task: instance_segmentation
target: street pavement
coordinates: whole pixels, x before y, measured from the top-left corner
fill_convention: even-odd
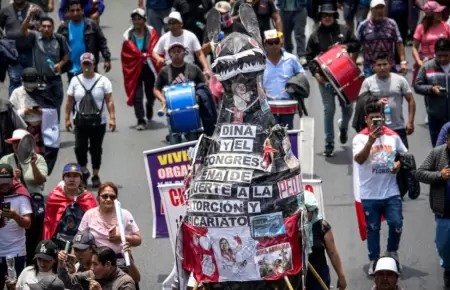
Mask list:
[[[120,59],[120,51],[123,40],[122,33],[131,24],[129,13],[135,8],[136,0],[130,1],[106,1],[106,10],[100,21],[113,57],[112,62],[112,71],[106,74],[113,84],[117,122],[117,131],[106,135],[103,147],[103,162],[100,174],[102,181],[112,181],[119,186],[119,196],[124,208],[130,210],[141,231],[143,242],[140,247],[133,249],[133,254],[140,269],[142,278],[141,289],[161,289],[160,284],[172,269],[173,257],[168,239],[152,239],[152,219],[149,190],[146,178],[142,151],[162,147],[168,145],[164,141],[167,129],[164,119],[157,117],[148,125],[148,130],[139,132],[134,129],[136,122],[132,108],[127,106],[123,83]],[[314,167],[315,177],[323,180],[323,190],[326,216],[333,229],[334,236],[344,267],[349,289],[371,289],[372,279],[367,276],[368,263],[366,243],[361,242],[357,228],[352,182],[352,158],[351,139],[355,132],[350,128],[350,138],[346,145],[340,145],[338,139],[337,120],[340,116],[340,108],[336,109],[336,155],[331,158],[323,158],[322,153],[324,146],[323,121],[323,108],[316,82],[310,76],[311,94],[306,103],[310,116],[315,117],[314,148]],[[428,187],[422,186],[422,194],[418,199],[413,201],[406,198],[404,205],[404,226],[399,254],[402,266],[401,285],[407,290],[434,289],[442,289],[442,272],[434,243],[435,227],[434,217],[429,207],[428,198]],[[409,137],[410,149],[415,154],[417,165],[421,164],[431,148],[428,131],[424,122],[425,114],[423,97],[415,95],[417,104],[414,134]],[[75,161],[74,148],[74,135],[66,131],[62,122],[61,127],[62,146],[53,175],[49,177],[46,186],[46,192],[50,191],[61,179],[60,171],[66,163]],[[384,222],[382,234],[382,252],[385,248],[387,232]],[[7,98],[7,82],[1,86],[1,96]],[[412,64],[411,49],[407,48],[408,61]],[[307,30],[309,35],[312,25],[309,20]],[[333,270],[333,286],[337,283]],[[58,22],[55,12],[50,15]],[[3,8],[9,1],[2,0]],[[406,117],[407,109],[405,104],[404,111]],[[411,81],[411,73],[406,77]],[[298,121],[295,128],[299,127]]]

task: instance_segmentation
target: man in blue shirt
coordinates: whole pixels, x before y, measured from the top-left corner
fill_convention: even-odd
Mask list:
[[[286,83],[295,75],[299,73],[306,74],[300,63],[298,62],[297,57],[283,50],[282,36],[283,35],[275,30],[264,31],[265,39],[265,44],[267,55],[266,68],[264,74],[264,87],[268,95],[269,100],[286,100],[284,101],[292,100],[292,98],[285,90]],[[295,115],[291,114],[289,115],[274,115],[275,119],[277,123],[287,125],[289,130],[294,128],[293,123]]]
[[[81,0],[80,3],[84,12],[85,17],[89,17],[95,21],[99,24],[99,20],[100,16],[104,12],[105,6],[103,0]],[[61,22],[62,23],[68,20],[68,16],[70,13],[69,8],[71,1],[69,0],[61,0],[60,5],[60,7],[58,11],[58,15]]]
[[[168,31],[168,27],[164,20],[169,16],[174,0],[146,0],[147,16],[148,21],[149,25],[153,27],[160,36],[164,34],[164,33]],[[145,10],[144,4],[144,0],[138,0],[138,7]]]
[[[68,73],[69,82],[73,76],[81,72],[81,67],[80,58],[83,53],[88,52],[92,53],[96,59],[95,67],[96,72],[100,53],[101,53],[105,61],[104,66],[105,71],[108,72],[111,68],[111,54],[107,45],[107,41],[99,25],[89,18],[84,18],[84,14],[80,0],[72,0],[69,4],[69,8],[71,16],[71,20],[67,22],[62,23],[58,29],[58,33],[63,35],[66,39],[69,45],[71,51],[70,56],[70,60],[72,64],[72,68]]]

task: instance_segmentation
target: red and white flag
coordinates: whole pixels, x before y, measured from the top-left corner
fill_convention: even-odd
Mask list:
[[[284,219],[286,234],[274,238],[258,239],[253,239],[249,227],[214,228],[197,227],[183,223],[183,266],[185,270],[191,271],[198,282],[254,281],[259,280],[275,280],[287,275],[295,275],[301,270],[302,264],[301,242],[298,227],[299,214]]]

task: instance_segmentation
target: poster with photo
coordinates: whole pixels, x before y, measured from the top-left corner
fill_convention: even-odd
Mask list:
[[[276,212],[278,213],[265,214],[251,217],[250,220],[253,238],[260,238],[267,237],[271,238],[286,234],[285,226],[283,221],[282,212]]]
[[[255,258],[255,262],[258,266],[259,274],[261,278],[265,278],[281,274],[292,270],[293,265],[292,262],[292,251],[291,247],[289,243],[284,243],[260,249],[257,250]]]

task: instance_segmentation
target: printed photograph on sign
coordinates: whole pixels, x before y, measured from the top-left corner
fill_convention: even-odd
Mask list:
[[[282,212],[276,212],[278,213],[267,214],[250,217],[250,221],[252,232],[253,237],[256,238],[268,237],[269,238],[275,237],[286,234],[285,226],[283,221]]]
[[[263,164],[263,158],[259,156],[254,155],[234,154],[227,154],[221,153],[223,154],[214,154],[208,155],[205,159],[204,165],[210,167],[233,167],[255,169],[264,171],[266,168]]]
[[[188,216],[188,223],[192,225],[200,227],[217,228],[242,227],[249,226],[247,216],[236,216],[222,217],[200,216]]]
[[[263,278],[269,277],[287,272],[288,271],[292,270],[292,251],[289,243],[284,243],[261,249],[258,249],[255,258],[255,262],[258,266],[260,277]]]
[[[244,202],[240,200],[217,200],[197,199],[189,200],[189,212],[196,213],[205,213],[226,214],[237,215],[246,214],[244,204]]]
[[[255,138],[256,136],[256,126],[246,125],[233,125],[229,124],[231,125],[223,125],[221,126],[220,137],[231,137],[250,138]]]
[[[293,154],[290,142],[289,137],[290,136],[286,135],[283,140],[282,143],[283,149],[286,155],[285,155],[284,159],[287,165],[291,170],[291,171],[296,169],[300,166],[299,161]]]
[[[217,229],[213,239],[212,246],[215,258],[219,272],[220,280],[239,281],[243,281],[259,279],[259,275],[254,259],[258,242],[251,238],[250,232],[245,227],[242,231],[237,228],[232,228],[228,229]]]

